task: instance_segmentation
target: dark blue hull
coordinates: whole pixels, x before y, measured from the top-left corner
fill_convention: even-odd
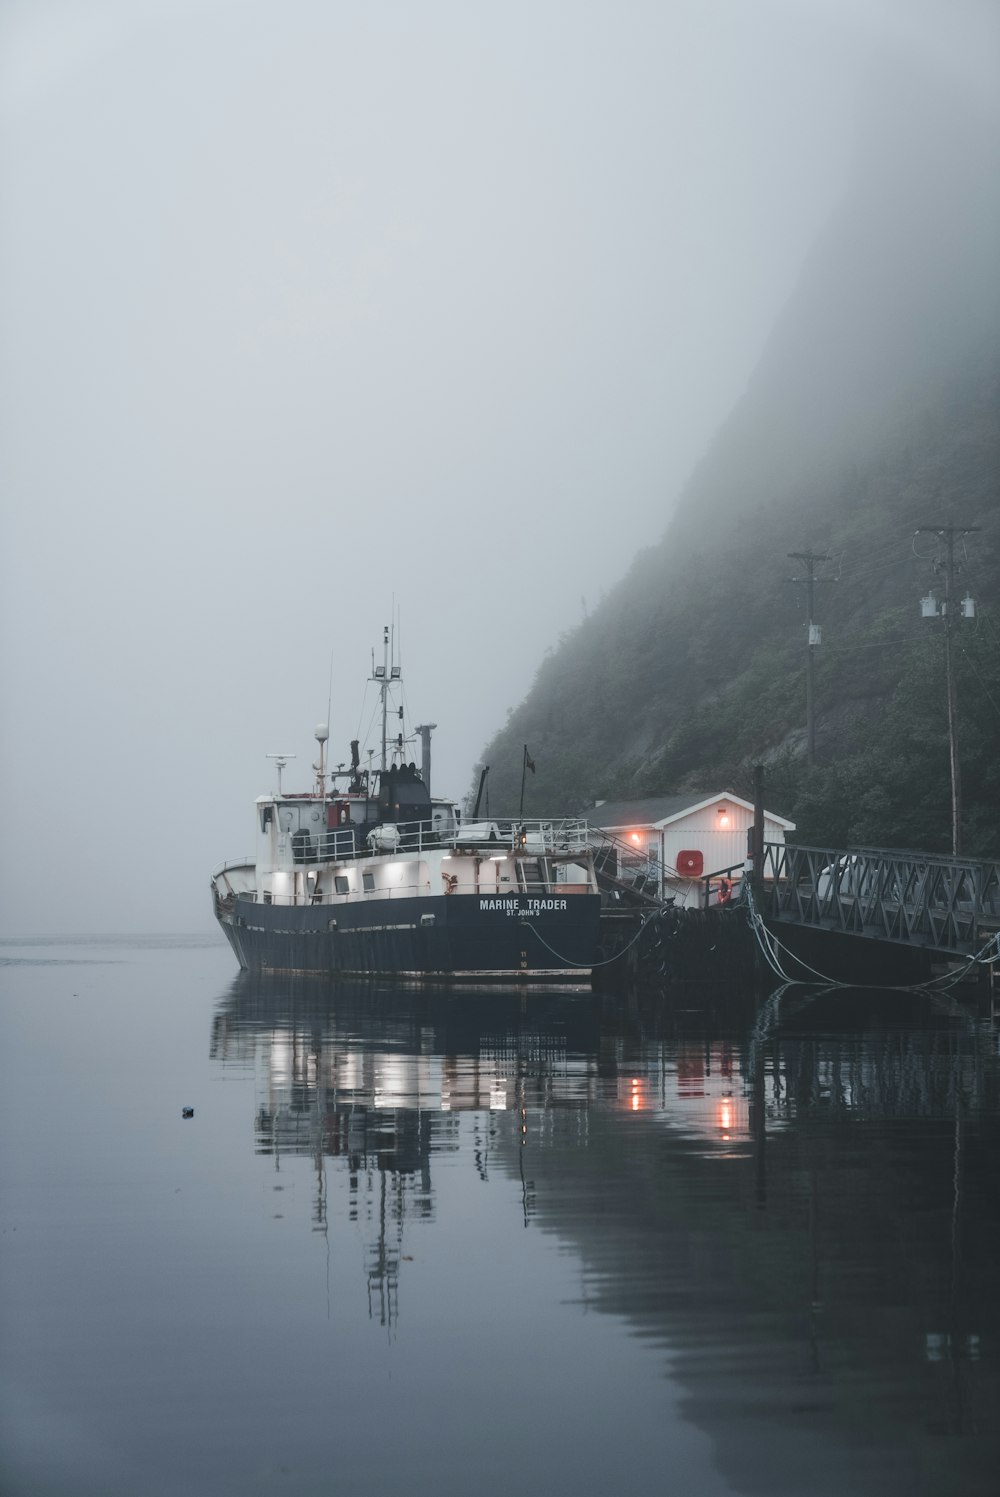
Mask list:
[[[588,978],[597,946],[600,909],[599,894],[577,894],[539,898],[523,895],[490,896],[457,894],[310,906],[277,906],[238,898],[218,914],[241,968],[258,971],[502,980],[537,978]]]

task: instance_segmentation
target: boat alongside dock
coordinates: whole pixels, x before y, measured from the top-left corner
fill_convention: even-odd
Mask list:
[[[375,822],[366,837],[343,849],[334,834],[291,851],[293,833],[280,836],[282,826],[330,812],[317,797],[257,802],[265,847],[255,860],[226,865],[213,876],[214,910],[242,968],[254,970],[463,979],[588,979],[596,946],[600,908],[585,823],[575,820],[462,825],[461,821]],[[395,834],[392,852],[375,852],[368,839],[391,828]]]
[[[278,793],[259,797],[255,805],[256,849],[252,857],[222,865],[212,877],[213,909],[242,969],[264,971],[438,979],[588,981],[597,944],[601,903],[587,823],[579,818],[464,820],[459,805],[429,792],[429,728],[421,730],[425,758],[421,769],[405,759],[406,733],[389,742],[386,729],[390,695],[401,682],[401,668],[390,660],[387,629],[384,664],[371,670],[381,697],[381,767],[363,767],[358,740],[352,741],[350,767],[326,771],[327,725],[316,728],[319,751],[314,788],[305,793],[283,793],[280,775],[290,756],[278,756]]]

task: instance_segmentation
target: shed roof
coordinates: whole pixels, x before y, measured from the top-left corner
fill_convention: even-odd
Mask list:
[[[661,826],[709,805],[725,799],[752,811],[752,804],[728,789],[714,792],[690,791],[678,794],[634,800],[606,802],[587,811],[587,820],[595,826],[606,829],[630,826]],[[788,831],[795,829],[796,824],[765,808],[765,817]]]

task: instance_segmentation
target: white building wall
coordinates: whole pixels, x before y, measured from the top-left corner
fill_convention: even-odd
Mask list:
[[[704,887],[699,878],[743,865],[747,856],[748,834],[753,822],[753,810],[727,798],[721,798],[664,825],[627,827],[608,829],[639,856],[650,856],[662,864],[664,875],[664,895],[684,905],[700,905],[704,899]],[[703,858],[703,874],[697,878],[671,876],[671,870],[677,868],[681,852],[700,851]],[[783,826],[765,813],[765,840],[781,843],[785,840]]]
[[[730,802],[716,803],[688,815],[678,822],[672,822],[663,830],[662,852],[664,863],[669,867],[677,867],[679,854],[685,850],[697,850],[703,854],[705,875],[745,861],[748,830],[754,820],[752,812]],[[719,814],[719,804],[725,805],[727,825],[722,826],[723,818]],[[769,835],[773,824],[766,823],[766,830]]]

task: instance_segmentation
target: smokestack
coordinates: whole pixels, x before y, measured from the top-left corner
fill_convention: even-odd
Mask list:
[[[431,731],[436,728],[437,724],[417,725],[416,731],[421,735],[421,776],[430,796],[431,786]]]

